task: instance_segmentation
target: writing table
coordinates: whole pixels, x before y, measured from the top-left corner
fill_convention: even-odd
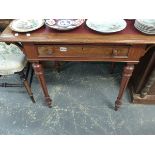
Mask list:
[[[4,41],[9,43],[16,42],[22,42],[24,49],[24,53],[26,54],[27,58],[33,65],[34,70],[44,94],[46,103],[51,107],[52,101],[49,95],[44,76],[44,71],[41,61],[90,61],[113,62],[126,62],[123,71],[122,78],[117,98],[115,102],[115,110],[118,110],[121,104],[121,100],[130,78],[134,69],[134,65],[138,63],[140,59],[147,51],[150,46],[155,44],[155,36],[152,36],[143,34],[134,28],[134,21],[130,20],[126,20],[127,22],[127,27],[123,31],[115,33],[109,34],[103,34],[90,30],[85,24],[85,23],[78,28],[73,30],[62,32],[53,30],[45,25],[41,28],[32,32],[28,33],[18,33],[18,35],[9,28],[9,26],[4,30],[0,38],[0,41]]]

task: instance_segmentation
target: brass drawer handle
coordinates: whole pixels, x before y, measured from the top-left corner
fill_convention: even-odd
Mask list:
[[[118,56],[118,50],[117,49],[113,49],[112,54],[112,56]]]

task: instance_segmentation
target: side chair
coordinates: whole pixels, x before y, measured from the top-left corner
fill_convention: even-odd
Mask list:
[[[19,87],[23,86],[25,87],[28,94],[33,103],[35,103],[35,102],[32,91],[31,92],[31,87],[27,79],[28,77],[30,66],[30,65],[27,61],[25,56],[20,48],[14,44],[7,45],[5,42],[0,42],[0,77],[9,75],[18,74],[20,76],[20,80],[21,78],[23,84],[22,85],[17,83],[18,84],[12,83],[1,83],[0,81],[0,87]],[[27,71],[25,75],[25,67],[27,67]],[[32,74],[31,77],[30,84],[32,81]]]

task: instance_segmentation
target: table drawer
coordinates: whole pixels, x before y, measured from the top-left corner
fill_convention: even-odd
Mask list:
[[[92,56],[108,57],[113,58],[113,57],[118,58],[126,58],[128,57],[129,47],[121,46],[90,46],[86,47],[83,47],[83,51],[84,55],[89,56],[87,57]]]
[[[48,45],[50,46],[46,45],[48,46],[38,46],[38,56],[41,57],[52,57],[50,56],[55,57],[70,57],[79,56],[83,56],[83,51],[82,46],[78,46],[76,45],[72,46],[66,45],[62,46],[64,45],[50,45],[52,46]]]
[[[38,46],[38,56],[41,57],[93,57],[100,57],[117,58],[128,58],[129,47],[127,46],[102,46],[80,45],[60,45],[41,45],[43,46]]]

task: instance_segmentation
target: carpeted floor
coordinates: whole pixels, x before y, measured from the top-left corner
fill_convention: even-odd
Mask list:
[[[116,66],[114,74],[109,74],[110,63],[78,63],[70,62],[63,65],[62,71],[58,73],[51,68],[47,67],[45,71],[47,83],[50,95],[53,99],[53,108],[49,108],[45,106],[42,92],[39,85],[38,80],[34,76],[32,87],[35,99],[36,99],[36,104],[32,104],[24,88],[0,88],[0,134],[21,134],[26,135],[28,134],[33,135],[44,134],[57,135],[61,134],[92,135],[104,134],[108,135],[125,134],[155,134],[155,105],[143,105],[131,104],[130,101],[129,91],[127,90],[124,96],[123,101],[124,103],[118,112],[114,112],[114,102],[118,94],[118,90],[120,81],[123,64],[119,64]],[[2,76],[1,81],[7,80],[9,81],[18,82],[19,78],[15,76],[3,77]]]

